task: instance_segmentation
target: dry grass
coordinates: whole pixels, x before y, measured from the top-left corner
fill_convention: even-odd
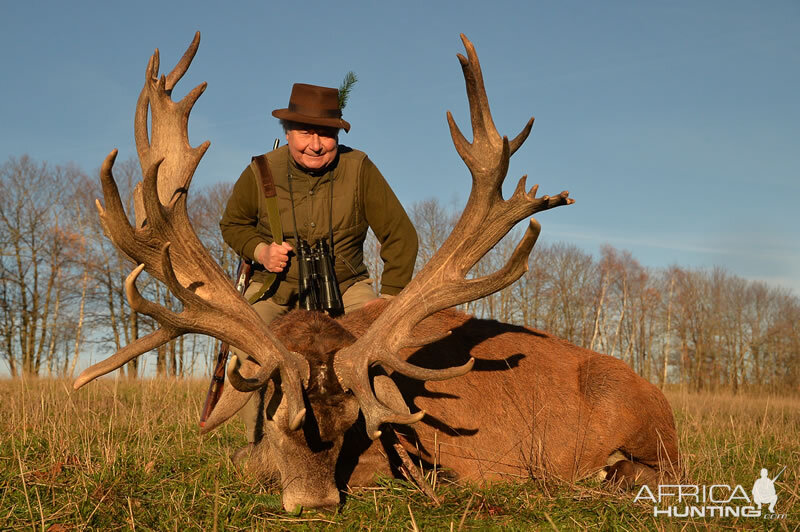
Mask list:
[[[239,422],[231,422],[207,437],[199,436],[196,422],[207,383],[199,381],[154,380],[134,381],[103,379],[76,393],[65,380],[0,380],[2,431],[0,435],[0,529],[70,530],[87,528],[156,530],[213,529],[372,529],[376,530],[539,529],[579,530],[596,527],[613,530],[774,528],[780,530],[800,530],[800,444],[800,400],[793,398],[668,393],[679,427],[686,478],[697,484],[742,484],[749,491],[762,466],[774,473],[786,464],[787,468],[778,482],[778,511],[787,517],[778,521],[738,518],[672,519],[652,516],[652,505],[633,502],[633,494],[615,492],[592,480],[569,486],[549,479],[479,490],[439,483],[436,490],[444,504],[438,506],[408,483],[387,480],[375,488],[351,493],[338,514],[330,515],[307,513],[291,517],[282,512],[278,492],[274,486],[254,484],[231,466],[228,455],[245,442]]]

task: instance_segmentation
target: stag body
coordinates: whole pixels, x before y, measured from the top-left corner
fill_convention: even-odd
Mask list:
[[[420,334],[434,334],[451,329],[452,334],[438,342],[404,353],[411,364],[434,368],[461,365],[472,356],[475,361],[471,372],[454,380],[422,382],[398,375],[393,376],[407,403],[428,413],[419,423],[397,430],[407,435],[409,452],[420,448],[423,460],[451,469],[459,479],[472,482],[551,476],[572,480],[594,473],[605,467],[616,450],[634,460],[628,470],[648,481],[656,471],[672,472],[678,455],[676,434],[672,412],[662,393],[619,359],[581,348],[539,330],[473,317],[454,310],[443,310],[419,324]],[[372,317],[370,309],[344,321],[354,334]],[[624,463],[611,469],[616,472]]]
[[[584,349],[541,331],[473,317],[454,310],[443,310],[421,322],[414,332],[429,335],[453,331],[448,337],[421,348],[405,350],[402,354],[414,365],[432,368],[451,367],[475,358],[473,370],[461,378],[427,383],[395,374],[391,376],[405,404],[427,413],[418,424],[396,428],[406,449],[425,464],[437,463],[450,478],[472,483],[552,477],[573,481],[604,469],[614,471],[618,480],[642,482],[673,473],[677,465],[677,438],[671,409],[662,393],[616,358]],[[334,354],[360,337],[386,308],[383,302],[333,321],[322,314],[298,311],[273,323],[275,334],[287,347],[302,354],[311,366],[306,405],[308,413],[300,431],[289,431],[280,404],[280,393],[272,382],[264,390],[263,438],[256,446],[247,467],[255,477],[275,477],[281,481],[285,508],[330,506],[338,502],[339,487],[370,485],[378,475],[397,474],[399,463],[392,450],[390,434],[371,443],[358,419],[358,401],[340,386],[332,366]],[[629,458],[605,467],[618,452]],[[381,400],[392,402],[380,389],[375,392]]]

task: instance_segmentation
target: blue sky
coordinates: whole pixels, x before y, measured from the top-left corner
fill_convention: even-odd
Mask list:
[[[109,150],[119,147],[122,159],[133,156],[133,112],[149,55],[158,46],[164,67],[172,68],[198,29],[202,34],[200,49],[190,71],[174,91],[179,97],[203,80],[210,84],[191,115],[190,138],[193,146],[210,139],[211,146],[196,174],[194,187],[236,179],[251,155],[267,151],[281,130],[269,112],[286,104],[293,81],[336,86],[349,69],[360,77],[344,115],[353,127],[341,142],[368,152],[406,205],[431,197],[461,205],[467,196],[470,176],[452,146],[445,119],[447,109],[468,132],[468,115],[462,75],[455,54],[463,51],[458,35],[463,32],[476,44],[499,131],[513,137],[531,115],[537,117],[532,135],[511,162],[507,191],[523,173],[546,194],[569,189],[577,204],[538,215],[545,240],[571,242],[594,254],[604,242],[629,251],[646,266],[722,266],[738,276],[785,285],[800,295],[800,154],[800,98],[800,3],[795,1],[551,2],[247,2],[144,2],[0,2],[0,55],[3,73],[0,106],[0,162],[25,154],[56,165],[73,162],[93,174]]]

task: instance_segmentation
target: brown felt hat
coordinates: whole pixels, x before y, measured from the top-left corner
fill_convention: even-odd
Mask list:
[[[307,124],[338,128],[342,128],[348,133],[351,125],[341,118],[342,114],[339,105],[339,91],[335,88],[324,87],[299,83],[293,85],[288,107],[284,109],[276,109],[271,113],[275,118]]]

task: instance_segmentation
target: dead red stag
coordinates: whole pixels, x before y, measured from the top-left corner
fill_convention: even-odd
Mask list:
[[[523,176],[509,200],[500,193],[510,159],[531,132],[533,117],[513,140],[499,136],[492,119],[474,46],[462,35],[467,57],[458,54],[465,76],[474,140],[466,141],[449,112],[447,117],[455,147],[472,174],[473,183],[467,205],[448,239],[424,268],[395,299],[334,320],[321,313],[296,311],[266,327],[193,233],[185,208],[190,180],[209,143],[193,148],[189,145],[187,127],[190,110],[206,86],[202,83],[179,102],[172,102],[171,90],[188,68],[199,45],[199,32],[178,65],[167,75],[158,77],[159,51],[150,58],[135,117],[136,144],[145,179],[136,190],[134,227],[128,223],[112,173],[116,149],[103,162],[101,175],[106,208],[96,202],[107,235],[137,266],[125,282],[131,307],[158,320],[160,328],[84,371],[75,382],[75,389],[186,332],[213,336],[250,354],[259,364],[232,360],[227,371],[231,382],[203,430],[210,431],[232,417],[255,392],[264,396],[263,437],[254,449],[247,468],[258,475],[280,477],[285,509],[338,505],[341,487],[372,482],[376,474],[397,472],[397,449],[464,481],[519,480],[547,475],[573,480],[606,469],[622,482],[649,481],[671,472],[679,459],[672,411],[662,393],[617,359],[581,348],[537,330],[471,317],[449,308],[497,292],[517,280],[524,272],[541,227],[534,218],[506,266],[482,278],[467,277],[470,269],[520,221],[538,212],[573,202],[566,193],[536,198],[537,185],[528,191]],[[143,269],[166,285],[184,307],[179,314],[141,297],[135,281]],[[607,468],[611,456],[623,455],[624,459]]]

